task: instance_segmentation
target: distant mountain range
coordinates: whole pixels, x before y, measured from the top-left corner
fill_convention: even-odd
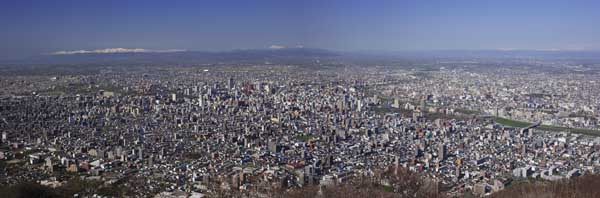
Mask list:
[[[315,59],[330,58],[339,56],[340,54],[329,50],[308,48],[283,48],[281,49],[259,49],[237,50],[218,52],[192,51],[185,51],[181,50],[175,51],[151,51],[139,49],[131,52],[123,51],[113,52],[105,50],[98,53],[92,51],[80,53],[71,53],[63,52],[52,54],[47,54],[36,56],[21,60],[1,61],[0,64],[7,65],[26,65],[49,64],[72,65],[77,64],[81,65],[114,64],[149,64],[153,65],[166,64],[180,64],[184,65],[195,64],[241,63],[263,63],[268,62],[273,63],[314,61]]]

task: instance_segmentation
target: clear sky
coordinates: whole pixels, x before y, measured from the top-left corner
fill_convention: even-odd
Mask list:
[[[534,49],[593,50],[600,49],[600,0],[566,0],[561,1],[545,0],[415,0],[365,1],[343,0],[241,0],[237,1],[225,0],[156,1],[148,0],[71,0],[1,0],[0,5],[0,58],[16,58],[62,50],[88,50],[119,47],[128,48],[208,50],[222,50],[256,48],[265,48],[274,44],[291,46],[300,44],[309,47],[351,51],[356,50],[390,50],[483,49]]]

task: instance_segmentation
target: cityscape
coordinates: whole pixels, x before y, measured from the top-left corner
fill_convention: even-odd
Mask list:
[[[262,47],[214,51],[189,49],[103,48],[46,52],[23,58],[0,59],[0,197],[325,197],[600,197],[600,50],[529,49],[415,50],[362,51],[315,45],[285,44],[266,44]]]

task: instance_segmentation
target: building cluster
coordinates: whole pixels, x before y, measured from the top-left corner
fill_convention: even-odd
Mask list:
[[[442,69],[427,73],[427,76],[416,76],[410,73],[403,73],[391,81],[399,83],[387,84],[386,93],[390,96],[406,99],[420,99],[427,100],[428,104],[449,107],[460,110],[467,110],[483,112],[496,116],[516,120],[530,122],[536,122],[540,121],[545,125],[570,128],[578,128],[596,130],[600,129],[600,91],[600,83],[595,75],[574,74],[569,72],[563,73],[552,73],[536,72],[528,70],[523,72],[496,70],[490,70],[474,72],[463,69]]]

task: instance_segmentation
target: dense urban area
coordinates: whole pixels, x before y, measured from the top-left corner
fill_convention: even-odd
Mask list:
[[[500,195],[521,185],[569,181],[596,175],[600,170],[600,64],[558,59],[528,58],[500,59],[483,58],[453,59],[428,59],[418,58],[396,62],[343,61],[314,58],[308,62],[188,64],[153,66],[101,66],[88,71],[81,68],[40,72],[35,69],[3,69],[0,78],[0,186],[7,188],[26,184],[74,197],[300,197],[335,197],[332,188],[347,193],[343,188],[356,189],[366,185],[378,197],[471,197]],[[582,194],[578,197],[599,197],[600,193],[596,190]]]

